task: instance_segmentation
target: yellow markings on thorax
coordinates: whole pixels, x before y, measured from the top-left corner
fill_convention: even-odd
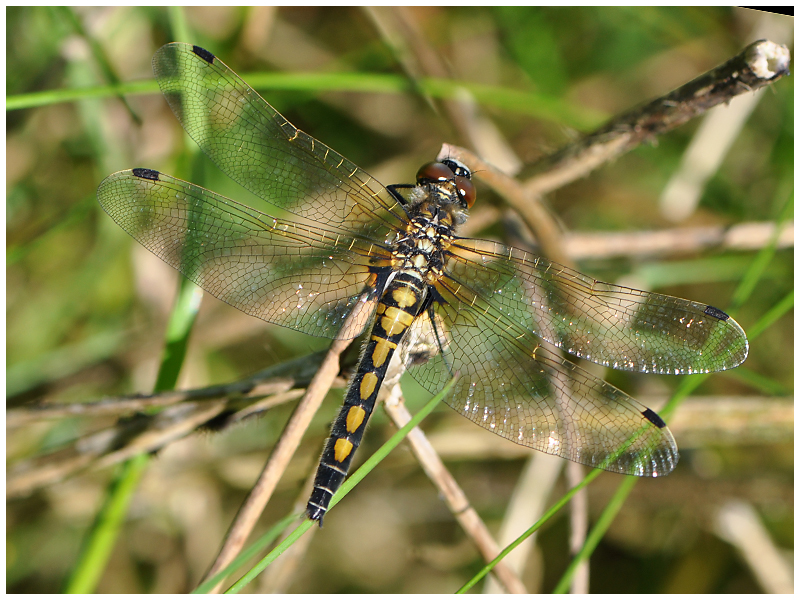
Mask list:
[[[412,260],[412,264],[419,270],[424,269],[428,264],[426,257],[422,254],[416,254]]]
[[[385,362],[391,351],[393,351],[398,345],[387,340],[374,335],[370,339],[376,343],[372,356],[372,362],[375,367],[380,368]]]
[[[371,372],[365,374],[362,379],[360,386],[360,398],[364,400],[368,399],[372,394],[378,382],[378,378],[376,374]],[[350,417],[348,415],[348,422]],[[350,430],[348,425],[348,431]]]
[[[340,438],[335,442],[334,451],[334,456],[337,462],[342,462],[349,456],[353,449],[353,444],[348,440],[344,438]]]
[[[434,249],[434,244],[429,238],[423,238],[416,241],[415,245],[420,252],[426,252],[431,253]]]
[[[349,433],[355,433],[363,422],[366,416],[365,410],[359,406],[353,406],[349,409],[346,421],[346,428]]]

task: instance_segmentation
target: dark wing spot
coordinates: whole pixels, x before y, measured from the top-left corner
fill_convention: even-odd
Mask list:
[[[730,318],[728,314],[717,308],[710,305],[706,307],[704,313],[722,321],[728,320]]]
[[[213,64],[215,57],[213,54],[201,47],[195,45],[192,49],[195,54],[210,64]]]
[[[647,408],[641,413],[644,417],[659,428],[663,428],[666,427],[666,424],[655,412],[648,408]]]
[[[131,171],[135,177],[157,181],[159,180],[159,172],[155,170],[148,169],[142,168],[135,168]]]

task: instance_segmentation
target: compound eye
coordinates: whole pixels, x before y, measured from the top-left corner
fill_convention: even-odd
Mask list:
[[[472,178],[471,177],[471,170],[462,163],[454,159],[445,159],[441,162],[448,166],[453,173],[458,176],[462,176],[468,179]]]
[[[418,171],[416,179],[419,184],[446,181],[452,179],[453,175],[453,171],[446,165],[440,162],[433,162],[423,165]]]
[[[472,207],[476,199],[476,191],[473,183],[465,177],[461,176],[455,176],[455,182],[456,188],[460,198],[468,208]]]

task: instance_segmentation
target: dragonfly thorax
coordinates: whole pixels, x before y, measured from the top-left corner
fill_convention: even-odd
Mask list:
[[[442,274],[444,263],[444,254],[453,241],[455,226],[466,219],[466,210],[452,203],[442,205],[436,202],[428,201],[411,208],[409,221],[405,230],[405,235],[396,240],[392,253],[392,269],[398,272],[404,272],[428,284],[434,284]]]

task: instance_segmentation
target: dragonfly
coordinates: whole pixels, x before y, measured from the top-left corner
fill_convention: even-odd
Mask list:
[[[331,339],[353,339],[368,331],[357,366],[321,457],[306,514],[321,526],[331,498],[346,477],[392,358],[397,357],[421,386],[436,394],[457,374],[446,404],[479,426],[513,442],[590,466],[633,476],[660,477],[673,471],[680,455],[672,434],[657,413],[565,357],[565,353],[611,368],[642,373],[671,374],[711,373],[739,366],[748,354],[748,339],[739,324],[720,309],[697,302],[605,283],[526,251],[487,240],[460,237],[458,233],[477,197],[470,169],[453,158],[422,166],[413,184],[384,185],[331,148],[295,127],[210,51],[188,44],[170,43],[157,50],[152,63],[159,88],[187,133],[224,173],[287,216],[272,216],[193,184],[144,167],[109,175],[98,187],[98,201],[109,216],[141,244],[212,295],[252,316],[308,334]]]

